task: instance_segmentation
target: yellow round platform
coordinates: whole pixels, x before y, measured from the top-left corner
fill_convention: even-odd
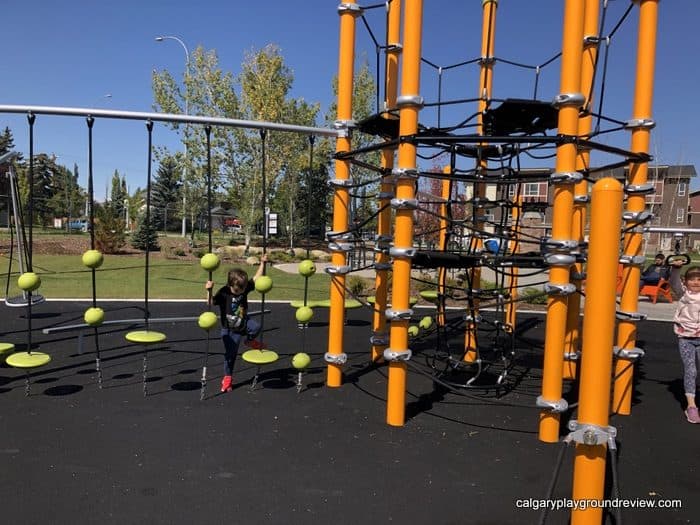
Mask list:
[[[294,300],[290,301],[290,306],[294,308],[298,308],[304,306],[304,304],[303,300]],[[318,306],[318,301],[308,300],[307,299],[306,306],[307,306],[312,308]]]
[[[26,352],[18,352],[9,356],[6,360],[7,364],[13,367],[26,369],[38,367],[45,365],[51,361],[51,357],[47,354],[39,352],[34,352],[30,353]]]
[[[247,351],[242,354],[242,359],[246,362],[259,365],[272,363],[278,360],[279,355],[275,352],[270,350],[264,350],[252,349]]]
[[[144,331],[136,331],[130,332],[125,335],[125,339],[130,342],[147,345],[148,344],[153,344],[162,342],[166,340],[166,335],[160,332],[142,330]]]
[[[14,349],[15,345],[11,343],[0,343],[0,356],[11,353]]]
[[[433,302],[437,301],[438,297],[438,293],[437,290],[424,290],[419,292],[419,295],[424,299],[428,301]]]
[[[346,299],[344,305],[345,309],[351,309],[360,308],[364,305],[355,299]],[[323,299],[325,300],[316,301],[313,306],[320,307],[329,308],[331,303],[331,299]],[[313,305],[308,305],[311,306]]]
[[[417,297],[413,296],[409,297],[409,305],[412,306],[416,304],[418,299],[417,298]],[[367,302],[371,304],[373,304],[377,301],[375,296],[370,296],[368,297],[367,298]]]

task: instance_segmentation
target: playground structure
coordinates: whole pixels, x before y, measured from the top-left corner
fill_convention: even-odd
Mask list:
[[[353,164],[361,164],[361,154],[379,152],[382,163],[376,167],[380,182],[375,268],[377,275],[371,343],[371,360],[388,362],[387,424],[403,426],[408,373],[412,352],[408,334],[413,315],[410,286],[413,267],[435,270],[437,277],[435,299],[438,332],[447,326],[448,269],[466,269],[468,297],[464,318],[464,351],[449,364],[477,371],[483,363],[480,336],[483,302],[492,301],[501,316],[495,330],[506,335],[515,330],[518,278],[522,268],[549,269],[547,315],[542,392],[538,400],[541,441],[553,443],[560,441],[559,417],[570,408],[562,397],[562,379],[580,376],[579,419],[571,425],[567,439],[577,443],[574,499],[603,499],[606,451],[615,443],[615,429],[607,425],[610,403],[617,414],[630,414],[633,364],[644,352],[636,346],[636,323],[644,318],[637,311],[642,228],[647,219],[644,197],[654,190],[646,181],[650,132],[654,124],[651,113],[657,0],[638,0],[640,22],[634,110],[631,119],[619,125],[633,134],[629,151],[595,141],[594,118],[615,122],[592,110],[599,44],[610,36],[599,33],[599,0],[566,0],[564,13],[560,92],[553,103],[512,99],[497,101],[490,96],[494,79],[497,0],[483,0],[483,45],[478,63],[481,73],[479,96],[469,102],[476,104],[474,134],[459,134],[440,126],[422,126],[418,119],[425,104],[420,93],[422,0],[388,2],[384,111],[358,124],[352,121],[352,98],[355,26],[364,9],[352,1],[340,4],[340,39],[338,119],[334,130],[204,117],[68,108],[0,106],[0,112],[29,113],[31,131],[36,114],[86,116],[91,134],[94,118],[113,118],[146,121],[149,132],[149,175],[152,122],[178,122],[208,126],[234,126],[336,138],[333,227],[327,238],[332,255],[326,384],[338,388],[343,378],[346,294],[347,256],[353,248],[354,231],[349,222]],[[538,253],[521,253],[524,237],[520,221],[525,207],[519,188],[524,182],[547,180],[554,188],[552,233]],[[425,206],[416,197],[416,186],[421,177],[440,178],[443,187],[439,249],[428,252],[414,248],[414,214]],[[524,151],[556,150],[556,166],[546,174],[529,175],[519,164]],[[416,160],[421,149],[443,151],[450,159],[441,173],[423,171]],[[451,213],[456,183],[470,185],[468,217],[453,217]],[[624,187],[627,198],[623,214],[623,187],[611,178],[600,178],[589,197],[589,184],[612,167],[629,165],[629,177]],[[352,129],[377,135],[382,140],[362,151],[352,149]],[[469,230],[467,248],[458,253],[447,249],[456,224]],[[481,267],[488,266],[502,277],[495,291],[481,290]],[[615,278],[618,261],[623,264],[623,287],[619,309],[615,309]],[[601,521],[596,508],[573,512],[574,522]],[[586,322],[581,331],[579,299],[582,281],[586,279]],[[617,157],[613,163],[594,167],[590,156],[598,152]],[[148,330],[148,277],[146,272],[144,324]],[[611,401],[604,380],[612,375],[616,378]],[[499,208],[499,220],[487,219],[487,211]],[[488,196],[488,186],[496,186],[498,199]],[[145,345],[153,341],[148,337],[129,340]],[[404,42],[398,41],[402,15]],[[460,167],[466,157],[475,167]],[[146,352],[144,347],[144,390],[145,394]],[[614,345],[615,317],[619,321]],[[206,362],[201,385],[206,384]]]

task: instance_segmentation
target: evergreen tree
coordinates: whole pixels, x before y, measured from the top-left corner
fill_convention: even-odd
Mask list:
[[[117,169],[115,170],[111,180],[110,203],[114,214],[118,217],[124,217],[125,205],[124,201],[128,198],[128,193],[126,190],[126,184],[125,177],[121,177]]]
[[[4,131],[0,135],[0,156],[10,151],[14,148],[14,142],[13,135],[9,127],[5,127]]]
[[[166,230],[170,230],[176,227],[179,198],[182,174],[177,160],[173,156],[168,156],[162,159],[151,188],[151,214],[154,216],[156,228]]]
[[[126,237],[124,220],[122,215],[112,202],[108,202],[103,205],[96,205],[95,212],[95,240],[97,249],[106,254],[115,254],[124,246]]]
[[[132,237],[131,244],[134,248],[141,250],[158,251],[160,248],[158,241],[157,232],[153,215],[150,216],[150,225],[147,225],[145,212],[139,216],[137,228]]]

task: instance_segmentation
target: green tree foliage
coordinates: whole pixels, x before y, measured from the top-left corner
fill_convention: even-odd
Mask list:
[[[155,103],[153,108],[163,112],[231,118],[240,118],[237,95],[234,90],[234,78],[232,74],[222,72],[218,65],[218,57],[214,50],[207,51],[200,46],[190,56],[190,60],[185,71],[182,86],[176,81],[168,71],[154,71],[152,81]],[[187,154],[177,153],[178,162],[182,167],[185,183],[179,190],[185,194],[186,210],[181,209],[182,195],[177,200],[179,207],[177,211],[180,218],[184,214],[188,215],[191,223],[195,223],[196,217],[205,211],[208,179],[206,167],[207,157],[205,132],[203,127],[173,123],[169,127],[180,132]],[[212,166],[212,185],[214,189],[221,187],[222,174],[235,170],[234,159],[228,153],[235,149],[235,140],[232,128],[214,127],[211,132]],[[156,158],[162,158],[175,154],[161,149],[156,152]]]
[[[157,236],[157,232],[155,223],[155,219],[153,215],[150,216],[150,220],[147,224],[146,218],[146,214],[142,213],[138,219],[138,225],[133,235],[132,234],[131,245],[135,248],[141,250],[158,251],[160,248]]]
[[[122,212],[117,207],[113,201],[100,205],[96,205],[95,210],[95,240],[96,248],[106,254],[114,254],[119,252],[126,242],[125,225]]]
[[[171,156],[166,156],[161,161],[151,188],[151,212],[154,216],[155,220],[155,224],[158,229],[169,230],[176,226],[176,215],[178,207],[182,175],[179,164],[175,158]]]
[[[14,140],[13,135],[9,127],[5,127],[5,128],[0,136],[0,156],[10,151],[14,148]]]
[[[117,217],[123,218],[125,215],[125,200],[128,199],[128,193],[126,183],[126,176],[121,176],[117,169],[115,170],[111,180],[110,205]]]

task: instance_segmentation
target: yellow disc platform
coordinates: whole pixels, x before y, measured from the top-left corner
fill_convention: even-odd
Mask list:
[[[7,364],[13,367],[26,369],[38,367],[45,365],[51,361],[51,357],[47,354],[39,352],[34,352],[30,353],[26,352],[18,352],[9,356],[6,360]]]
[[[409,305],[412,306],[416,304],[418,299],[417,298],[417,297],[413,296],[409,297]],[[373,304],[377,301],[375,296],[370,296],[368,297],[367,298],[367,302],[371,304]]]
[[[166,340],[166,335],[160,332],[142,330],[144,331],[136,331],[130,332],[125,335],[125,339],[131,342],[145,345],[158,343],[162,342]]]
[[[345,309],[352,309],[361,308],[363,305],[358,300],[352,299],[345,299]],[[323,299],[325,300],[316,301],[314,306],[320,307],[329,308],[331,303],[330,299]]]
[[[242,359],[246,362],[259,365],[272,363],[278,360],[279,355],[275,352],[270,350],[264,350],[252,349],[247,351],[242,354]]]
[[[294,300],[290,301],[290,306],[294,308],[298,308],[304,306],[304,304],[303,300]],[[312,308],[318,306],[318,301],[307,300],[306,305],[307,306]]]
[[[431,302],[436,302],[438,298],[438,294],[437,290],[424,290],[419,292],[419,295],[424,299]]]
[[[9,354],[14,350],[15,346],[14,344],[10,343],[0,343],[0,356],[4,356],[5,354]]]

